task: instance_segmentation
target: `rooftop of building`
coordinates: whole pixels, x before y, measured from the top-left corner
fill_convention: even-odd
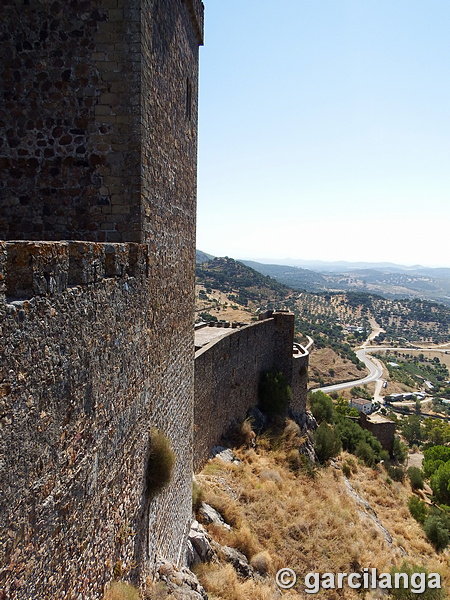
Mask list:
[[[373,401],[363,398],[353,398],[351,401],[351,402],[354,406],[355,404],[360,405],[365,405],[370,403]]]
[[[393,421],[387,417],[379,413],[374,413],[367,417],[368,420],[374,423],[393,423],[394,425],[394,421]]]

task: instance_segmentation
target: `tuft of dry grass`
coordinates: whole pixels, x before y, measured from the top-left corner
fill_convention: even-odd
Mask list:
[[[153,497],[159,493],[163,488],[167,486],[171,479],[175,462],[175,455],[173,451],[169,440],[162,432],[155,428],[152,428],[151,433],[150,447],[146,470],[146,475],[147,493],[149,497]]]
[[[137,589],[127,583],[121,582],[114,582],[107,590],[104,596],[103,600],[140,600],[141,597]]]
[[[231,565],[227,564],[223,565],[204,565],[197,573],[210,598],[225,600],[274,600],[279,597],[274,584],[270,584],[257,582],[251,579],[245,580],[240,579]]]
[[[272,564],[272,560],[270,555],[267,551],[259,552],[253,556],[250,562],[251,566],[261,575],[265,575],[271,570]]]

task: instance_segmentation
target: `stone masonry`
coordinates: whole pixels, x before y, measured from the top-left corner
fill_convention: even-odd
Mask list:
[[[236,329],[230,329],[228,334],[213,341],[198,350],[195,355],[194,453],[194,470],[200,470],[208,458],[211,447],[218,443],[231,425],[240,423],[245,419],[248,409],[259,404],[259,387],[263,373],[267,371],[283,372],[292,389],[291,410],[298,414],[305,413],[306,406],[308,353],[297,348],[293,355],[294,323],[294,314],[285,312],[271,312],[262,316],[258,322]]]
[[[170,560],[183,562],[185,533],[191,517],[191,490],[194,375],[193,322],[195,245],[198,47],[202,43],[203,4],[196,0],[4,0],[0,6],[0,69],[2,74],[0,135],[0,329],[0,474],[2,485],[0,500],[0,596],[7,599],[99,599],[115,572],[138,583],[151,571],[157,551]],[[172,484],[154,499],[144,483],[153,426],[165,432],[177,456]]]
[[[274,313],[197,352],[194,390],[194,303],[198,66],[199,45],[203,43],[203,3],[199,0],[3,0],[0,4],[0,170],[0,600],[100,600],[113,576],[141,584],[152,571],[158,554],[179,564],[184,562],[186,536],[192,516],[192,469],[202,465],[226,428],[257,402],[259,378],[264,370],[282,370],[293,387],[292,411],[304,412],[308,355],[299,348],[293,355],[293,314]],[[146,479],[154,427],[167,436],[177,457],[171,484],[154,498]]]

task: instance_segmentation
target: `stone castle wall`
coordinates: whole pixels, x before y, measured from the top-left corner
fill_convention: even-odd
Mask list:
[[[196,0],[7,0],[0,4],[0,69],[3,84],[0,111],[0,214],[0,472],[1,481],[0,596],[16,600],[41,599],[98,600],[115,572],[137,583],[151,571],[156,552],[176,562],[183,562],[185,533],[191,517],[191,478],[193,464],[200,465],[228,425],[257,403],[258,380],[263,370],[282,370],[294,388],[293,408],[302,406],[305,356],[292,360],[293,315],[278,312],[197,353],[195,378],[199,382],[194,410],[194,308],[198,53],[203,31],[203,4]],[[176,454],[175,473],[169,486],[153,500],[146,486],[146,474],[153,426],[165,432]]]
[[[0,219],[0,238],[5,239],[56,240],[73,239],[93,241],[144,241],[161,233],[168,209],[177,224],[195,193],[196,177],[198,46],[202,41],[203,21],[202,2],[195,0],[4,0],[0,6],[0,65],[3,99],[0,109],[0,126],[6,135],[0,137],[0,153],[2,208]]]
[[[282,371],[292,388],[293,395],[291,407],[296,413],[304,411],[306,401],[307,373],[297,361],[301,361],[304,368],[309,360],[306,352],[302,358],[293,358],[294,314],[278,312],[253,324],[237,329],[232,329],[226,336],[214,341],[197,351],[195,357],[194,451],[194,470],[198,471],[209,457],[211,448],[219,442],[221,437],[232,424],[241,422],[245,419],[248,409],[257,405],[259,401],[259,386],[264,371]]]
[[[138,569],[129,573],[136,580],[150,568],[155,551],[179,561],[184,535],[191,516],[192,414],[193,371],[185,356],[193,356],[192,339],[183,322],[158,304],[161,269],[147,245],[123,244],[19,242],[1,244],[3,290],[0,299],[2,371],[0,388],[1,460],[2,497],[0,509],[5,535],[1,535],[0,550],[3,569],[0,587],[12,598],[57,598],[65,591],[65,598],[99,598],[116,565],[123,565],[125,572],[137,563]],[[145,484],[145,475],[152,425],[162,429],[171,441],[178,459],[171,486],[150,503]],[[20,285],[16,287],[16,275],[20,275]]]
[[[304,347],[299,344],[294,344],[294,351],[292,365],[292,381],[291,385],[292,389],[292,399],[290,405],[291,411],[298,415],[304,414],[306,410],[307,396],[308,367],[309,365],[309,352]]]
[[[0,163],[2,174],[0,185],[0,322],[2,333],[0,344],[0,475],[2,480],[0,554],[0,588],[7,598],[65,598],[97,600],[116,568],[135,581],[150,571],[156,551],[173,560],[182,562],[184,533],[191,517],[191,488],[194,375],[193,309],[194,303],[198,51],[202,39],[203,4],[196,0],[8,0],[0,5],[0,70],[3,84],[0,111]],[[152,429],[155,425],[169,437],[177,456],[171,485],[151,502],[144,483]]]
[[[396,429],[395,423],[389,419],[378,414],[374,415],[367,415],[361,412],[359,419],[359,423],[361,427],[370,431],[377,439],[381,444],[383,449],[388,451],[391,456],[393,455],[394,447],[394,441]]]

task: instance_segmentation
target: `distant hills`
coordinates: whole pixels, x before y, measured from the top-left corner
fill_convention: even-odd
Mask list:
[[[244,306],[248,306],[249,302],[259,304],[263,303],[266,308],[273,308],[272,303],[280,304],[292,293],[292,289],[275,279],[265,275],[260,272],[245,265],[241,262],[227,257],[217,258],[198,264],[196,270],[197,280],[208,289],[216,289],[228,295],[228,299]]]
[[[206,253],[197,249],[196,252],[196,262],[197,264],[201,264],[209,261],[213,259],[214,257],[213,255],[209,254]]]
[[[346,261],[328,261],[314,260],[294,259],[290,258],[274,260],[275,259],[266,259],[260,258],[256,262],[264,264],[280,264],[312,270],[319,272],[343,272],[360,269],[370,269],[381,270],[385,272],[411,272],[426,276],[443,277],[450,277],[450,268],[436,268],[426,267],[419,265],[408,266],[389,262],[375,262],[375,263],[359,261],[352,262]]]
[[[197,265],[196,308],[197,318],[204,321],[217,320],[241,321],[256,320],[259,313],[271,309],[284,309],[293,312],[295,316],[296,339],[303,344],[309,335],[314,339],[317,361],[310,374],[311,380],[321,385],[333,381],[335,375],[343,380],[357,378],[359,370],[363,368],[352,349],[366,338],[374,319],[383,330],[378,336],[377,343],[385,342],[397,345],[428,343],[445,344],[450,338],[450,307],[443,304],[415,298],[390,299],[361,290],[331,291],[308,291],[304,289],[309,283],[312,287],[328,284],[326,275],[287,266],[275,265],[263,265],[264,269],[274,269],[285,278],[293,278],[296,274],[302,282],[302,290],[282,283],[270,275],[266,275],[240,261],[227,257],[215,258]],[[260,263],[250,262],[261,268]]]
[[[398,299],[403,298],[420,299],[439,302],[450,306],[450,268],[431,268],[418,265],[412,266],[397,265],[393,263],[338,262],[304,261],[300,260],[286,259],[286,264],[278,264],[266,258],[267,262],[262,262],[242,260],[240,262],[265,275],[273,278],[277,281],[297,290],[303,290],[316,293],[328,291],[337,292],[355,291],[376,294],[389,299]],[[197,261],[203,263],[212,258],[211,256],[199,251]]]

